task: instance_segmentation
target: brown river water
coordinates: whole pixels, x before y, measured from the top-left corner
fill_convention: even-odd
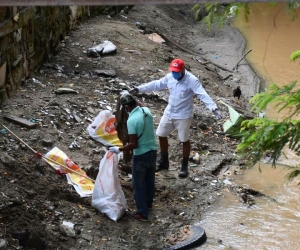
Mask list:
[[[300,223],[300,192],[299,179],[292,182],[286,182],[284,177],[287,172],[287,167],[277,165],[276,170],[267,164],[260,163],[260,173],[258,165],[249,170],[245,170],[242,175],[231,176],[233,183],[257,190],[275,199],[276,202],[261,198],[255,198],[256,204],[250,207],[238,201],[238,196],[225,192],[224,197],[217,203],[212,205],[212,209],[203,216],[203,220],[198,224],[206,230],[208,242],[198,249],[213,250],[224,249],[267,250],[300,250],[300,231],[298,227]],[[241,31],[247,42],[246,52],[252,48],[252,52],[247,55],[247,59],[257,74],[264,78],[267,86],[273,83],[283,86],[295,80],[300,81],[300,69],[299,60],[295,62],[290,62],[290,55],[295,51],[300,49],[300,10],[298,10],[298,19],[292,23],[286,14],[284,3],[279,3],[274,6],[269,6],[265,3],[252,3],[249,22],[245,22],[241,15],[233,25]],[[278,114],[271,105],[266,111],[266,116],[274,120],[281,119],[287,113]],[[287,152],[289,158],[281,162],[285,165],[292,165],[299,164],[300,160],[291,153]]]

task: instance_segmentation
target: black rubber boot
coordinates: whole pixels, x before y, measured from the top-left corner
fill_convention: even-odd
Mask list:
[[[179,173],[179,177],[186,178],[188,175],[188,158],[184,157],[182,161],[182,164],[181,169]]]
[[[157,171],[164,170],[162,169],[167,170],[169,169],[169,160],[168,153],[164,152],[161,152],[161,156],[159,160],[158,161],[158,166]]]

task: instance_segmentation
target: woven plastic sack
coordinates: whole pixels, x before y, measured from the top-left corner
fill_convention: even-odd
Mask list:
[[[121,146],[123,145],[121,141],[119,140],[115,125],[116,118],[115,117],[109,110],[102,110],[96,117],[92,123],[88,126],[87,130],[90,136],[95,140],[99,142],[105,146]]]
[[[127,207],[127,202],[124,195],[118,176],[118,155],[108,151],[105,155],[100,162],[99,171],[96,179],[92,196],[92,206],[94,207],[102,213],[106,214],[108,217],[114,221],[120,219],[125,212]]]

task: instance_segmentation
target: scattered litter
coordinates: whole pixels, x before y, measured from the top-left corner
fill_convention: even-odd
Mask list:
[[[134,54],[140,55],[142,53],[136,50],[131,50],[125,49],[122,51],[127,52]]]
[[[194,180],[192,181],[198,182],[196,181],[200,181],[200,178],[196,177],[192,179]]]
[[[227,185],[232,185],[232,182],[227,179],[226,179],[222,182]]]
[[[8,115],[10,116],[4,116],[4,118],[15,123],[26,127],[31,129],[37,127],[38,125],[37,123],[31,122],[27,120],[13,115]]]
[[[75,139],[69,146],[70,149],[82,148],[80,146],[76,141]]]
[[[72,115],[74,119],[77,123],[81,123],[82,121],[82,119],[78,116],[77,116],[75,112],[72,112]]]
[[[55,90],[55,93],[58,94],[67,94],[71,93],[78,94],[78,92],[77,91],[70,88],[57,88],[59,89]]]
[[[200,163],[200,157],[199,153],[195,153],[195,154],[192,159],[198,164]]]
[[[61,66],[57,64],[43,63],[43,66],[46,67],[58,70],[58,72],[63,72],[64,71],[63,68],[65,66]]]
[[[94,46],[90,48],[86,51],[86,54],[89,56],[96,57],[100,57],[100,55],[105,54],[107,54],[112,53],[117,51],[117,47],[111,42],[106,40],[107,41],[104,41],[100,44]]]
[[[36,84],[42,85],[42,83],[38,80],[34,78],[32,78],[32,80],[34,83],[38,83]]]
[[[62,224],[71,228],[75,228],[74,227],[75,224],[71,222],[65,221],[64,220]]]
[[[105,70],[95,70],[94,73],[99,76],[103,76],[114,77],[117,75],[115,70],[111,69],[107,69]]]
[[[154,42],[161,43],[165,43],[165,41],[161,36],[156,33],[151,33],[153,34],[149,34],[147,37]]]

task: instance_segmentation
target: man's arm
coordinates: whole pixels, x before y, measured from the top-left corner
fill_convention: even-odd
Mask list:
[[[129,134],[129,138],[130,140],[128,144],[123,147],[120,147],[119,150],[121,151],[125,151],[132,150],[138,147],[138,138],[137,134]]]
[[[130,140],[128,144],[122,147],[114,146],[110,147],[109,150],[110,151],[114,153],[118,154],[122,151],[125,151],[132,150],[138,147],[138,136],[135,134],[129,134],[129,138]]]
[[[145,107],[144,103],[143,103],[137,99],[135,99],[138,106],[143,107]]]
[[[201,84],[197,79],[192,85],[192,89],[193,91],[197,96],[205,105],[210,111],[212,111],[218,108],[216,104],[213,100],[208,94]]]
[[[161,79],[152,81],[135,87],[135,88],[129,91],[130,93],[134,95],[138,93],[142,93],[154,91],[163,89],[167,88],[167,80],[166,76],[162,78]]]

